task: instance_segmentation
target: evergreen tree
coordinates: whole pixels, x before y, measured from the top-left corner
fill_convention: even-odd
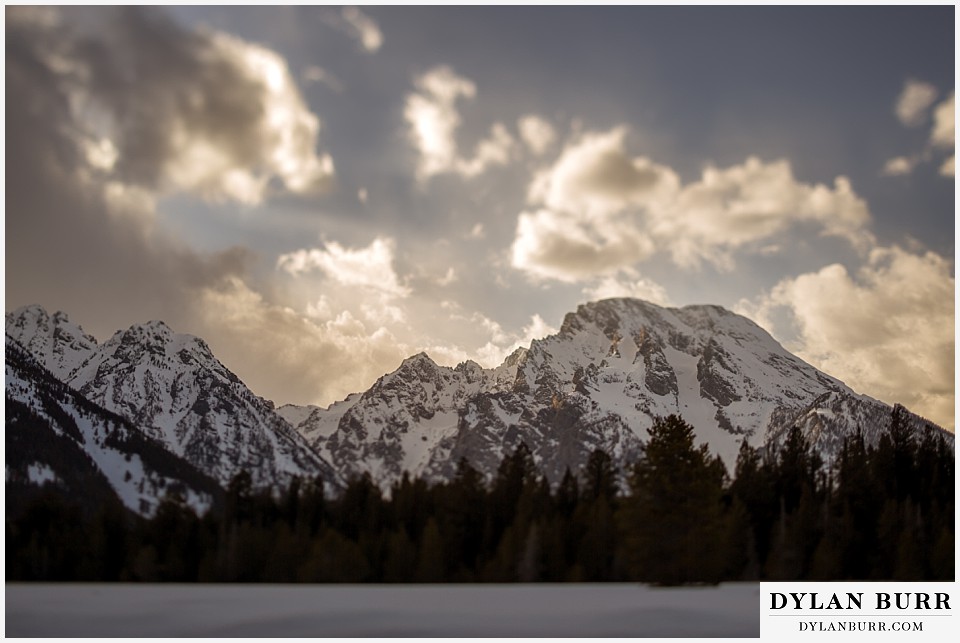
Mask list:
[[[728,540],[717,536],[724,531],[723,497],[724,471],[709,455],[706,445],[694,448],[693,428],[679,417],[672,415],[655,421],[649,432],[650,436],[634,469],[630,481],[632,496],[627,500],[623,523],[625,543],[631,574],[635,578],[665,585],[672,585],[693,582],[720,582],[726,561],[731,553],[727,548]]]
[[[617,493],[617,471],[609,454],[598,448],[591,453],[583,471],[583,483],[582,487],[585,500],[594,501],[601,497],[605,498],[608,504],[612,502]]]

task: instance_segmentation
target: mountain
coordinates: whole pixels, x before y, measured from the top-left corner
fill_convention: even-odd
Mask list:
[[[828,463],[834,459],[845,437],[859,431],[874,445],[890,423],[892,407],[855,391],[791,354],[754,322],[716,306],[661,307],[635,299],[610,299],[583,305],[565,317],[559,332],[517,350],[496,368],[485,369],[470,360],[454,367],[440,366],[424,353],[411,356],[368,388],[328,407],[287,405],[279,408],[251,392],[197,337],[176,333],[160,321],[134,325],[100,344],[61,313],[50,314],[34,305],[7,314],[8,485],[68,479],[66,467],[52,467],[52,453],[30,456],[45,444],[78,467],[94,487],[114,490],[127,505],[148,512],[164,489],[175,482],[199,499],[206,490],[184,466],[203,472],[223,488],[240,469],[249,471],[256,487],[287,485],[293,476],[320,477],[335,489],[351,477],[367,474],[385,491],[406,472],[433,481],[450,480],[463,457],[490,478],[502,460],[524,442],[548,480],[557,482],[568,468],[577,473],[595,448],[606,450],[624,473],[635,460],[656,417],[678,413],[696,429],[696,437],[732,467],[742,440],[756,447],[777,447],[797,426]],[[115,459],[132,460],[140,448],[165,455],[164,464],[127,468]],[[917,431],[931,423],[905,412],[904,420]]]
[[[799,426],[828,463],[835,457],[844,436],[861,429],[872,444],[889,423],[892,408],[861,394],[794,356],[752,321],[716,306],[665,308],[634,299],[612,299],[586,304],[566,316],[559,332],[517,351],[496,369],[483,369],[470,361],[453,368],[436,365],[425,353],[411,357],[364,392],[324,409],[287,407],[282,411],[305,437],[347,477],[367,473],[384,488],[406,471],[435,480],[449,479],[463,457],[488,476],[494,473],[502,458],[524,441],[548,478],[556,483],[568,467],[576,472],[595,448],[605,449],[624,470],[635,459],[655,417],[678,413],[696,428],[698,441],[705,442],[731,469],[744,438],[753,446],[778,445],[793,426]],[[908,413],[908,420],[918,428],[929,423]]]
[[[24,307],[6,315],[6,335],[38,360],[40,364],[56,378],[65,382],[82,363],[97,350],[97,340],[84,332],[81,327],[72,323],[66,314],[59,311],[50,316],[43,307],[34,305]]]
[[[40,364],[86,400],[127,420],[147,437],[217,480],[224,487],[242,468],[250,472],[255,486],[286,485],[293,476],[321,477],[335,485],[340,484],[337,474],[274,409],[272,403],[253,394],[238,378],[215,358],[206,343],[199,338],[173,332],[165,323],[156,321],[132,326],[99,344],[61,313],[49,315],[41,307],[31,306],[7,314],[8,334]]]
[[[51,486],[76,500],[91,513],[113,500],[140,514],[151,515],[162,497],[169,492],[177,492],[185,502],[200,512],[209,508],[222,492],[217,482],[186,461],[170,453],[164,446],[145,436],[127,420],[91,402],[59,380],[8,334],[6,338],[5,395],[6,498],[8,515],[17,513],[18,508],[45,486]]]
[[[354,395],[326,409],[315,409],[297,428],[310,440],[315,449],[332,462],[346,478],[369,471],[376,482],[386,487],[406,471],[418,475],[445,456],[438,446],[455,437],[462,410],[473,400],[484,393],[509,390],[512,385],[514,366],[509,360],[499,369],[484,370],[474,362],[465,362],[453,368],[439,366],[423,352],[405,360],[396,371],[382,377],[367,391],[360,395]]]

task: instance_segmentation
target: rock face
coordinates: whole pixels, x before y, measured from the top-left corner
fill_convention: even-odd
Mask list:
[[[332,484],[340,484],[336,473],[274,409],[272,403],[253,394],[238,378],[214,357],[204,341],[196,337],[175,333],[162,322],[150,322],[119,331],[100,346],[60,312],[51,316],[39,307],[27,307],[7,315],[8,337],[26,350],[42,366],[85,399],[127,420],[147,437],[161,444],[170,451],[225,485],[242,469],[250,471],[255,486],[286,485],[293,476],[322,476]]]
[[[61,313],[50,314],[35,305],[7,314],[7,406],[55,435],[72,439],[70,448],[94,463],[105,481],[132,508],[149,512],[162,490],[179,481],[201,506],[204,484],[179,479],[168,464],[130,469],[100,453],[118,442],[164,453],[225,486],[241,468],[249,471],[256,486],[285,486],[293,476],[321,477],[334,489],[351,477],[368,473],[385,491],[406,472],[435,481],[450,479],[462,457],[487,476],[493,476],[502,459],[524,442],[549,480],[556,483],[568,468],[576,473],[596,447],[606,450],[624,472],[636,458],[656,417],[678,413],[694,427],[698,438],[732,467],[742,440],[759,447],[779,445],[793,426],[799,427],[828,463],[835,457],[844,437],[859,430],[873,444],[890,423],[892,407],[856,392],[784,350],[770,335],[748,319],[715,306],[661,307],[633,299],[612,299],[586,304],[566,316],[559,332],[518,350],[494,370],[469,361],[454,367],[440,366],[424,353],[412,356],[369,388],[327,408],[287,405],[279,409],[253,393],[215,357],[202,339],[176,333],[160,321],[136,325],[99,344]],[[8,478],[29,482],[67,475],[44,462],[20,459],[11,471],[8,448]],[[12,426],[22,434],[28,425],[7,414],[8,445]],[[905,420],[918,430],[930,423],[908,413]],[[123,461],[135,460],[137,448],[128,446]]]
[[[753,446],[777,445],[793,425],[800,426],[828,462],[834,457],[844,436],[861,428],[872,442],[889,423],[891,407],[852,390],[786,351],[768,333],[749,320],[716,306],[660,307],[634,299],[611,299],[584,305],[566,317],[559,332],[513,354],[500,368],[485,370],[470,361],[453,368],[439,366],[424,354],[413,356],[365,392],[323,409],[313,407],[307,418],[295,423],[299,431],[347,477],[367,472],[385,488],[405,471],[435,480],[449,479],[462,457],[489,476],[493,474],[502,458],[524,441],[549,479],[556,483],[568,467],[576,472],[594,448],[604,448],[624,468],[635,459],[655,417],[678,413],[694,426],[698,436],[732,468],[740,443],[745,439]],[[288,418],[303,412],[288,406]],[[911,416],[918,428],[924,422]]]

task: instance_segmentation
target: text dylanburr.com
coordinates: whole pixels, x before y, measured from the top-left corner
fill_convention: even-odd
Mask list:
[[[836,638],[906,636],[940,640],[952,635],[955,630],[954,612],[960,597],[956,582],[772,582],[760,584],[761,638],[765,640],[808,640],[814,637]]]

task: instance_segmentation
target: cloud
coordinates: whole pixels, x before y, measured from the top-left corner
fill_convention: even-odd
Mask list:
[[[898,156],[887,161],[880,174],[886,176],[900,176],[910,174],[919,164],[931,162],[937,154],[946,151],[951,155],[940,162],[939,175],[952,179],[955,174],[955,162],[953,153],[955,146],[955,96],[952,90],[947,97],[932,109],[932,124],[926,146],[921,152],[908,156]],[[916,81],[908,81],[897,103],[896,111],[901,122],[907,126],[916,126],[925,122],[930,108],[938,94],[936,88],[929,84]]]
[[[383,35],[378,25],[368,16],[355,7],[344,7],[341,13],[344,19],[351,27],[355,32],[359,38],[365,50],[369,52],[375,52],[379,50],[383,43]]]
[[[476,94],[475,84],[457,75],[448,67],[439,67],[428,72],[415,81],[419,91],[407,97],[404,115],[410,127],[410,138],[421,155],[417,171],[418,177],[424,179],[436,174],[449,171],[456,166],[457,153],[454,134],[460,122],[460,117],[455,107],[456,100],[461,97],[471,98]]]
[[[324,14],[322,20],[329,26],[356,40],[367,53],[375,53],[381,48],[384,38],[381,29],[374,20],[354,6],[349,6],[342,9],[339,14],[331,11]]]
[[[953,149],[955,144],[955,97],[952,91],[948,98],[941,102],[933,111],[933,126],[930,136],[930,143],[936,147],[946,149]]]
[[[126,166],[136,160],[123,136],[91,133],[97,117],[122,112],[121,105],[140,106],[140,98],[127,96],[127,89],[83,89],[95,81],[80,72],[108,64],[87,65],[91,50],[78,57],[80,37],[60,24],[57,10],[8,11],[6,30],[6,88],[19,98],[7,105],[7,150],[18,160],[6,166],[6,232],[12,242],[7,245],[6,299],[8,308],[34,303],[65,311],[101,340],[129,324],[162,318],[178,331],[204,336],[220,360],[259,394],[281,402],[326,403],[363,389],[418,348],[403,340],[409,335],[399,303],[408,292],[392,268],[393,244],[390,239],[376,239],[366,247],[352,248],[333,243],[291,254],[290,268],[302,263],[302,273],[253,278],[256,255],[240,247],[209,254],[199,253],[165,232],[156,214],[164,205],[160,184],[167,162],[177,162],[164,146],[149,158],[164,160],[151,173],[135,174]],[[144,51],[139,62],[151,74],[161,74],[154,66],[185,64],[187,81],[221,69],[231,79],[232,64],[210,47],[210,35],[185,36],[189,54],[198,46],[215,58],[201,65],[192,56],[165,61]],[[120,102],[110,110],[88,113],[77,109],[77,91],[95,92],[101,102],[114,95]],[[160,44],[144,37],[143,48],[168,50],[169,26],[160,21],[152,35]],[[231,105],[247,95],[244,83],[208,100]],[[246,122],[225,108],[206,112],[209,119],[223,113],[235,122],[260,123],[260,115]],[[255,116],[263,107],[255,93],[247,106]],[[124,50],[112,42],[100,47],[103,54]],[[98,10],[98,30],[113,11]],[[127,114],[125,122],[140,127],[140,117]],[[112,153],[104,138],[116,146],[116,159],[108,160]],[[83,42],[95,49],[96,41],[88,34]],[[255,135],[237,130],[238,140]],[[167,106],[157,105],[160,114],[167,114]]]
[[[622,275],[604,277],[592,285],[584,288],[582,292],[587,296],[589,301],[594,301],[611,298],[629,297],[644,300],[662,306],[672,306],[673,304],[664,287],[649,279],[638,275],[635,271],[627,269]]]
[[[458,281],[459,277],[456,271],[453,267],[449,267],[447,271],[443,277],[437,279],[436,283],[441,286],[448,286]]]
[[[902,124],[908,127],[920,126],[927,118],[927,111],[937,97],[938,93],[937,89],[931,84],[913,79],[909,79],[905,83],[900,95],[897,100],[895,107],[895,113]]]
[[[941,176],[948,177],[955,177],[955,157],[956,156],[952,155],[946,159],[941,166],[939,172]]]
[[[855,193],[849,180],[842,176],[835,177],[833,187],[822,184],[807,184],[796,180],[789,162],[785,160],[766,162],[751,156],[742,164],[723,169],[709,168],[704,170],[700,180],[683,187],[672,202],[662,209],[652,210],[654,235],[669,245],[674,262],[681,266],[694,267],[703,259],[728,270],[733,267],[732,251],[772,237],[800,223],[812,223],[818,226],[822,235],[846,238],[855,248],[864,249],[873,239],[864,229],[871,219],[866,202]]]
[[[518,127],[521,138],[531,151],[538,156],[544,154],[556,139],[556,132],[550,123],[541,117],[536,115],[527,115],[518,120]]]
[[[323,248],[303,249],[281,255],[277,261],[277,268],[295,276],[314,271],[319,271],[336,283],[346,286],[367,288],[389,296],[402,298],[410,295],[410,289],[402,285],[393,267],[395,242],[391,238],[377,237],[367,247],[354,249],[345,247],[336,242],[327,242]]]
[[[772,321],[777,312],[784,312],[799,331],[798,339],[788,346],[805,360],[844,381],[855,390],[891,403],[898,402],[946,427],[954,426],[954,283],[952,261],[933,252],[915,253],[895,246],[871,250],[865,265],[853,276],[840,264],[828,265],[817,272],[783,280],[756,302],[741,302],[738,309],[768,328],[777,327]]]
[[[472,177],[481,174],[488,168],[495,165],[506,165],[510,160],[510,156],[515,144],[513,138],[502,123],[495,123],[491,128],[489,136],[478,143],[473,159],[458,159],[454,170],[465,177]]]
[[[331,73],[318,65],[309,65],[302,71],[302,77],[305,81],[313,83],[320,83],[325,85],[338,94],[343,93],[345,88],[341,80]]]
[[[707,166],[699,180],[684,185],[675,171],[644,157],[630,157],[625,150],[626,128],[619,127],[603,133],[587,132],[567,145],[555,162],[537,173],[528,188],[528,202],[541,208],[520,212],[511,253],[513,266],[535,277],[574,282],[611,274],[652,257],[655,252],[667,252],[678,267],[697,268],[704,260],[722,269],[733,269],[733,252],[746,249],[762,252],[771,245],[764,242],[798,224],[812,224],[824,235],[843,237],[860,250],[865,250],[873,239],[865,229],[871,218],[867,207],[844,176],[837,177],[831,187],[797,181],[787,160],[764,162],[751,156],[742,164],[720,169]]]
[[[263,200],[273,180],[291,192],[310,195],[328,189],[334,172],[332,157],[316,151],[321,122],[305,104],[283,58],[274,51],[215,30],[187,30],[158,10],[127,7],[102,11],[96,30],[84,33],[57,27],[57,58],[68,62],[49,65],[68,99],[78,139],[84,142],[99,170],[110,173],[115,180],[161,192],[191,192],[212,200],[230,200],[253,205]]]
[[[200,320],[199,327],[209,331],[205,338],[218,356],[229,356],[228,366],[242,375],[246,384],[260,395],[281,402],[295,401],[325,405],[367,388],[380,376],[396,367],[414,349],[398,339],[389,329],[359,319],[345,309],[327,319],[313,321],[288,308],[270,303],[241,280],[232,279],[217,287],[204,288],[194,303]]]
[[[650,257],[655,251],[654,242],[629,219],[612,217],[590,221],[568,212],[543,209],[530,212],[523,212],[519,215],[515,238],[511,248],[512,265],[534,277],[553,279],[570,283],[590,279],[596,276],[615,272],[626,266]]]
[[[679,189],[679,179],[673,171],[641,157],[631,159],[625,152],[626,127],[619,127],[605,133],[587,133],[566,147],[553,165],[537,173],[530,186],[528,200],[532,203],[542,203],[551,208],[576,213],[584,219],[598,219],[633,206],[646,206],[657,200],[666,200]]]
[[[902,176],[911,174],[921,159],[915,156],[912,157],[898,156],[887,161],[880,173],[885,176]]]
[[[530,322],[522,328],[520,334],[506,332],[499,324],[480,315],[475,315],[481,319],[491,335],[490,341],[476,351],[478,363],[487,368],[494,368],[501,365],[507,357],[521,347],[529,347],[533,340],[542,338],[560,332],[548,323],[539,315],[535,314],[530,318]]]
[[[6,300],[8,308],[34,303],[69,312],[101,337],[123,325],[158,317],[173,323],[187,319],[194,290],[246,272],[253,261],[251,252],[237,248],[202,256],[155,226],[156,193],[139,185],[117,180],[111,167],[120,160],[107,161],[115,150],[100,139],[99,151],[92,154],[86,121],[80,120],[73,103],[78,87],[83,87],[82,63],[75,59],[77,37],[64,26],[58,10],[20,7],[7,11],[6,38],[6,89],[18,98],[6,105],[6,143],[9,161],[6,167],[6,250]]]
[[[417,91],[408,95],[405,105],[404,116],[409,128],[408,135],[419,155],[416,173],[418,180],[422,182],[437,174],[454,173],[467,177],[477,176],[492,166],[506,164],[515,145],[513,138],[502,123],[496,123],[491,127],[489,136],[478,143],[473,158],[462,158],[458,153],[455,135],[462,119],[455,105],[460,98],[471,99],[476,96],[476,88],[473,82],[458,75],[449,67],[441,66],[427,72],[416,79],[415,84]]]

